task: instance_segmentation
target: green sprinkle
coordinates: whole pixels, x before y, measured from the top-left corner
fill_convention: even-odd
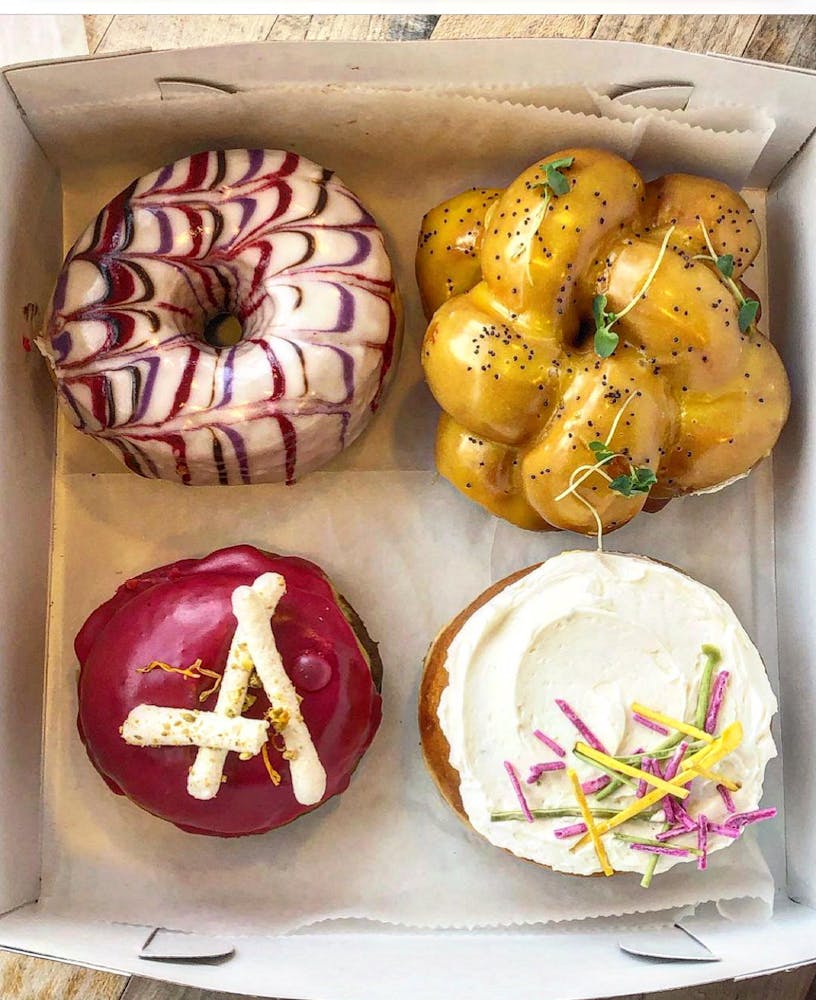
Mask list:
[[[647,861],[643,877],[640,884],[642,888],[649,888],[655,871],[656,866],[660,856],[656,854],[652,854]],[[664,823],[662,833],[670,828],[671,824],[667,822]]]
[[[614,839],[628,843],[638,844],[646,846],[659,847],[666,847],[671,845],[655,839],[637,837],[619,833],[613,833]],[[697,848],[689,847],[682,844],[682,850],[694,855],[699,855],[703,852]]]
[[[722,659],[721,651],[713,645],[706,644],[701,647],[701,652],[705,659],[700,684],[694,719],[695,728],[703,729],[708,711],[712,682],[713,671]]]
[[[757,300],[747,299],[741,304],[738,316],[738,321],[740,332],[745,333],[750,328],[754,321],[759,308],[759,303]]]
[[[590,758],[585,756],[577,750],[573,749],[573,755],[584,762],[601,771],[609,776],[613,779],[637,788],[638,781],[628,776],[623,775]],[[602,792],[607,790],[603,788]]]
[[[582,813],[578,807],[561,807],[557,808],[531,809],[532,815],[536,818],[554,818],[581,817]],[[499,822],[526,818],[522,812],[514,810],[491,813],[491,821]],[[591,808],[591,814],[599,818],[611,818],[620,810],[610,809],[597,809]]]

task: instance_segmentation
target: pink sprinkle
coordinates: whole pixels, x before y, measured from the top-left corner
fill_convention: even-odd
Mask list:
[[[511,762],[504,760],[504,766],[517,797],[523,814],[528,822],[532,823],[534,819],[523,793],[516,771]]]
[[[675,809],[675,800],[672,796],[668,795],[663,800],[663,809],[666,821],[675,824],[679,824],[683,826]]]
[[[642,798],[646,793],[648,784],[644,779],[639,779],[635,795],[636,798]],[[652,772],[652,760],[648,757],[643,757],[641,763],[641,770],[651,774]]]
[[[556,829],[554,832],[555,837],[559,839],[567,839],[587,832],[587,826],[582,822],[574,824]]]
[[[688,748],[688,743],[682,740],[678,745],[674,753],[667,763],[665,769],[664,776],[665,780],[669,781],[675,777],[679,769],[682,760]]]
[[[708,822],[707,818],[703,813],[698,816],[697,833],[698,849],[702,852],[699,857],[697,866],[699,870],[707,870],[708,830]]]
[[[556,704],[583,737],[587,744],[602,753],[608,753],[601,742],[578,716],[569,704],[565,701],[560,699],[556,699]]]
[[[726,825],[732,827],[739,829],[747,825],[767,819],[774,818],[777,814],[776,808],[768,808],[733,815],[728,817]]]
[[[736,839],[740,834],[740,830],[734,827],[708,822],[708,831],[712,833],[732,839]]]
[[[553,739],[538,729],[535,729],[533,735],[537,738],[556,754],[560,757],[564,758],[566,755],[566,751]]]
[[[665,856],[680,857],[688,857],[689,853],[687,849],[658,846],[646,844],[630,844],[632,850]]]
[[[710,699],[709,707],[704,727],[704,731],[708,733],[713,733],[716,728],[719,713],[724,697],[725,689],[729,676],[729,671],[720,671],[717,675],[712,688]]]
[[[685,826],[688,831],[692,831],[698,828],[698,822],[693,819],[687,811],[683,803],[678,800],[674,800],[672,805],[676,819],[680,824]]]
[[[633,712],[632,717],[634,721],[647,728],[659,734],[666,736],[670,732],[667,728],[660,724],[643,716],[636,712]]]
[[[660,778],[664,778],[664,774],[659,760],[651,757],[651,771],[653,775]]]
[[[631,755],[634,756],[645,753],[645,748],[642,746],[638,746],[637,748],[633,750]]]
[[[560,761],[553,762],[538,763],[531,766],[530,772],[525,782],[531,784],[536,783],[543,773],[555,771],[564,770],[566,766],[564,762]]]
[[[612,780],[608,775],[602,775],[600,777],[586,781],[581,784],[581,788],[585,795],[594,794],[607,786]]]
[[[689,832],[683,825],[675,825],[664,831],[658,832],[654,838],[660,841],[667,841],[686,834]]]
[[[735,813],[736,810],[734,802],[730,792],[724,785],[718,784],[716,787],[729,814],[730,813]]]

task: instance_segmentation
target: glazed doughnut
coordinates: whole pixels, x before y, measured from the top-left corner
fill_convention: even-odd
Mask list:
[[[78,728],[91,762],[113,791],[188,832],[229,837],[260,833],[282,826],[343,791],[380,724],[382,664],[362,622],[317,566],[303,559],[273,555],[248,546],[237,546],[155,569],[129,580],[89,617],[76,637],[75,648],[80,665]],[[235,613],[236,594],[250,597],[257,582],[271,579],[285,589],[275,605],[270,627],[288,682],[281,678],[271,695],[253,642]],[[223,753],[213,779],[202,751],[213,732],[236,752]],[[222,704],[234,652],[240,672],[237,705]],[[176,743],[169,742],[168,732],[180,732]],[[288,705],[284,689],[292,686]]]
[[[743,198],[720,182],[690,175],[667,175],[647,184],[632,165],[609,151],[569,148],[533,165],[504,189],[474,189],[440,205],[425,216],[417,250],[417,278],[430,321],[423,344],[423,365],[428,383],[442,410],[437,437],[438,469],[465,494],[514,524],[533,529],[559,528],[598,534],[626,523],[644,507],[657,509],[674,497],[715,489],[747,473],[774,445],[789,413],[789,382],[776,350],[755,326],[759,305],[740,279],[759,251],[760,232]]]
[[[459,817],[489,842],[521,858],[574,876],[637,872],[647,877],[685,861],[705,867],[705,857],[732,844],[746,826],[775,815],[774,808],[759,809],[766,765],[776,754],[770,726],[777,706],[761,658],[730,607],[715,592],[672,568],[638,556],[572,551],[520,571],[490,587],[444,629],[429,649],[420,689],[419,725],[425,762],[442,795]],[[570,771],[574,771],[594,823],[612,823],[602,837],[607,868],[594,850]],[[664,784],[685,771],[692,790],[676,797]],[[701,751],[712,754],[708,764],[693,756]],[[651,776],[640,789],[641,773]]]
[[[290,151],[237,149],[197,153],[134,181],[102,210],[70,250],[60,274],[38,346],[50,362],[62,407],[76,427],[103,442],[136,474],[196,485],[290,481],[326,463],[359,435],[376,409],[397,356],[402,332],[397,289],[382,233],[358,199],[332,172]],[[225,316],[238,320],[239,342],[218,342]]]

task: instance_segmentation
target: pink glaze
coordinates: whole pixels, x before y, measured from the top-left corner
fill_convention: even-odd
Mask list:
[[[373,739],[381,719],[381,701],[368,662],[326,576],[316,565],[300,558],[275,556],[246,545],[219,550],[200,560],[186,560],[152,570],[123,584],[112,598],[91,614],[75,639],[75,649],[80,663],[78,727],[89,757],[112,790],[127,797],[146,810],[190,832],[230,837],[264,832],[287,823],[313,808],[300,805],[293,795],[288,763],[272,743],[268,743],[269,760],[282,779],[279,787],[272,784],[260,754],[244,762],[230,752],[223,771],[227,779],[214,799],[202,802],[187,794],[186,780],[196,752],[194,747],[139,748],[126,744],[118,731],[131,709],[141,702],[179,708],[214,708],[216,694],[200,704],[198,695],[212,686],[212,678],[192,679],[158,669],[143,674],[137,671],[155,659],[176,667],[187,667],[200,657],[203,667],[222,673],[236,623],[231,608],[232,591],[269,571],[283,574],[288,588],[271,622],[284,665],[303,699],[301,709],[328,777],[323,801],[345,790],[355,767]],[[259,719],[270,706],[261,687],[250,689],[258,698],[244,715]]]

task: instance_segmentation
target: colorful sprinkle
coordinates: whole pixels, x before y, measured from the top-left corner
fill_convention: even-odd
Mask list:
[[[537,782],[544,773],[556,771],[564,770],[566,766],[564,762],[559,761],[554,762],[538,763],[531,766],[530,773],[526,779],[526,783],[533,784]]]
[[[729,671],[721,671],[717,675],[712,688],[708,711],[704,728],[707,733],[713,733],[716,729],[718,717],[724,697],[726,687],[729,677]]]
[[[722,784],[717,784],[717,790],[721,797],[726,808],[729,813],[736,813],[736,808],[733,799],[728,789]]]
[[[564,758],[566,756],[566,752],[555,740],[544,733],[541,730],[537,729],[532,734],[556,754],[560,757]]]
[[[587,832],[587,827],[585,823],[581,822],[559,828],[553,831],[556,838],[559,839],[566,839],[583,834]]]
[[[504,761],[504,766],[514,790],[525,818],[528,822],[532,823],[534,819],[524,795],[515,769],[510,761]]]
[[[559,708],[583,737],[587,744],[596,750],[606,754],[606,750],[601,742],[580,718],[566,701],[560,699],[556,699],[556,703]]]
[[[644,716],[637,712],[634,712],[632,717],[634,721],[647,728],[661,735],[667,736],[669,733],[669,729],[658,723]]]
[[[697,824],[697,843],[698,849],[701,853],[697,863],[698,870],[707,870],[708,832],[708,822],[707,817],[703,814],[699,814]]]
[[[747,825],[776,817],[778,811],[774,808],[767,808],[736,814],[728,817],[726,825],[732,827],[739,829]]]
[[[689,850],[682,848],[677,848],[667,847],[645,844],[636,844],[632,843],[629,848],[632,850],[656,855],[689,858]]]
[[[585,781],[581,783],[582,791],[587,795],[594,794],[607,786],[612,780],[608,775],[603,775],[596,778]]]

